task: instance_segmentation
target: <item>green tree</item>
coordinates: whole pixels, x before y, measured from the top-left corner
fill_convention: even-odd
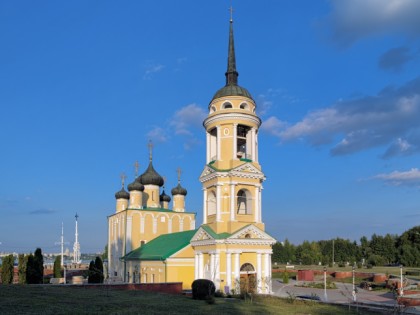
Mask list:
[[[11,254],[2,258],[1,275],[2,284],[11,284],[13,283],[14,269],[14,258],[13,254]]]
[[[103,261],[107,259],[108,259],[108,245],[105,245],[104,250],[104,251],[101,256],[101,257]]]
[[[19,284],[26,284],[26,272],[28,257],[28,255],[20,254],[19,253],[18,260],[18,272]]]
[[[98,255],[95,260],[96,261],[91,261],[89,265],[88,276],[88,283],[103,283],[104,279],[103,268],[103,264],[101,259]]]
[[[416,267],[420,266],[420,226],[416,226],[408,230],[401,235],[397,240],[397,248],[398,252],[397,255],[399,262],[405,266],[412,267]]]
[[[37,248],[34,255],[31,253],[28,258],[28,260],[26,272],[27,283],[30,284],[42,284],[43,282],[43,259],[42,252],[40,248]]]
[[[61,264],[61,256],[56,256],[54,263],[53,270],[54,278],[60,278],[62,277]]]

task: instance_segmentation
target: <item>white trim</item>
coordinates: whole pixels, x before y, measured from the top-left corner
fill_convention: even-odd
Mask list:
[[[235,121],[240,120],[252,123],[256,125],[257,125],[258,128],[261,124],[261,119],[253,114],[239,113],[220,113],[220,111],[218,114],[206,118],[203,123],[204,127],[207,129],[209,125],[219,122],[227,120],[233,120]]]

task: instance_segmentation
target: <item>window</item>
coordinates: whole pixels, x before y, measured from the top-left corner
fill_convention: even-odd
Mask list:
[[[211,106],[210,113],[212,113],[216,111],[216,107],[215,106]]]
[[[233,107],[231,103],[227,102],[225,102],[222,107],[224,109],[232,109]]]
[[[240,104],[240,109],[243,109],[248,110],[249,108],[248,104],[247,103],[244,103]]]
[[[208,193],[207,204],[207,208],[208,214],[206,215],[212,215],[216,214],[216,195],[214,192],[210,192]]]
[[[237,214],[245,215],[250,214],[252,213],[251,208],[251,199],[250,192],[244,189],[242,189],[238,191],[237,198]]]

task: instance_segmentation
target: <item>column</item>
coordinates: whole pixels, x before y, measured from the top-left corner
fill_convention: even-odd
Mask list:
[[[221,185],[219,184],[217,184],[216,193],[216,221],[220,221],[221,219]]]
[[[234,253],[234,259],[235,263],[234,270],[234,284],[235,290],[237,294],[240,293],[240,257],[240,253],[236,252],[238,253]]]
[[[237,126],[238,124],[236,123],[234,124],[233,125],[233,149],[232,147],[233,157],[231,158],[236,159],[237,159]]]
[[[220,160],[221,158],[221,126],[219,125],[215,128],[217,128],[217,160]]]
[[[262,293],[261,286],[262,277],[261,276],[262,269],[261,262],[261,253],[257,253],[257,293]]]
[[[258,216],[261,222],[262,218],[261,212],[262,210],[262,191],[263,187],[261,185],[259,188],[259,205],[258,209],[259,213]]]
[[[168,233],[172,233],[172,218],[169,218],[168,223]]]
[[[237,184],[232,182],[230,188],[230,220],[233,221],[234,221],[235,217],[235,198],[236,200],[235,191],[235,185]]]
[[[210,143],[211,145],[211,140],[209,132],[206,132],[206,164],[208,164],[211,160],[211,148]]]
[[[217,251],[215,254],[215,276],[214,283],[215,281],[216,290],[220,290],[220,255]]]
[[[207,222],[207,190],[205,189],[203,189],[203,224],[206,224]]]
[[[140,219],[140,233],[143,234],[145,229],[145,219],[146,218],[142,217]]]
[[[197,253],[195,253],[195,266],[194,264],[195,268],[194,267],[195,274],[194,279],[199,279],[199,254]]]
[[[210,252],[209,254],[210,258],[210,281],[211,279],[214,283],[215,281],[215,256],[214,252]]]
[[[198,275],[199,279],[202,279],[203,277],[204,266],[203,257],[203,253],[199,253],[198,256],[199,254],[198,265]]]
[[[256,130],[257,129],[253,128],[251,130],[251,157],[252,161],[255,161],[256,155],[256,142],[255,140]]]
[[[232,277],[231,254],[230,252],[226,252],[226,284],[229,288],[230,291],[232,289],[231,285],[232,285],[231,279],[232,281]]]
[[[255,162],[258,162],[259,158],[259,154],[257,153],[259,153],[258,142],[258,131],[255,136]]]
[[[254,218],[255,222],[259,223],[260,222],[260,218],[259,215],[260,211],[259,207],[260,205],[259,198],[260,194],[260,190],[258,186],[256,186],[255,189],[255,194],[254,192],[255,197],[254,199],[255,205],[254,209],[255,207]]]
[[[270,255],[269,253],[265,253],[264,256],[264,280],[265,278],[264,285],[264,290],[266,294],[270,294],[270,286],[271,280],[270,269]]]

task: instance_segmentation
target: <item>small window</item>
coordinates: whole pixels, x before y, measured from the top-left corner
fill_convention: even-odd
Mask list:
[[[233,107],[231,103],[227,102],[226,101],[223,105],[223,109],[232,109]]]
[[[240,109],[243,109],[248,110],[249,108],[248,104],[247,103],[243,103],[240,105]]]
[[[212,113],[216,111],[216,110],[215,106],[211,106],[210,113]]]
[[[250,234],[246,234],[245,237],[246,238],[248,239],[252,237],[251,236]]]

